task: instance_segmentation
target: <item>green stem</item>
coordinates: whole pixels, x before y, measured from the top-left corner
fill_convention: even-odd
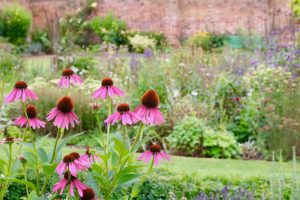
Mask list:
[[[112,101],[109,95],[108,97],[108,116],[112,115],[111,114],[111,107]],[[106,146],[108,150],[109,142],[110,129],[110,125],[108,122],[107,127],[107,146]]]
[[[12,175],[11,174],[12,168],[12,143],[9,143],[9,154],[8,169],[8,176]],[[4,199],[5,194],[7,189],[9,185],[9,182],[7,181],[6,180],[2,188],[1,189],[0,196],[0,200]]]
[[[33,141],[33,145],[35,160],[35,165],[36,179],[36,183],[37,191],[39,194],[40,190],[40,179],[39,175],[38,160],[36,147],[34,142]]]
[[[95,115],[98,127],[100,132],[100,136],[102,136],[102,129],[99,117],[97,112],[96,111]]]
[[[123,142],[125,146],[127,146],[126,143],[127,132],[127,128],[125,124],[123,127],[124,132],[123,135]]]
[[[27,130],[27,128],[31,127],[30,126],[28,115],[26,109],[26,107],[25,102],[21,101],[22,103],[23,111],[26,118],[26,125],[27,123],[25,130],[25,131],[23,135],[23,141],[24,141],[26,136]]]
[[[24,172],[24,178],[26,182],[27,180],[27,170],[25,164],[23,164]],[[27,197],[28,199],[29,193],[27,184],[25,184]],[[37,191],[39,191],[38,189]]]
[[[154,164],[154,157],[152,157],[152,160],[148,170],[146,173],[137,184],[138,184],[137,187],[138,191],[139,189],[139,188],[143,183],[146,179],[147,177],[152,171]],[[132,199],[136,196],[131,196],[130,200],[131,199]]]
[[[9,158],[8,169],[8,173],[10,177],[12,170],[12,143],[9,143]]]
[[[57,133],[54,147],[51,159],[50,164],[53,164],[54,160],[55,162],[56,155],[56,151],[58,142],[61,138],[64,132],[64,129],[61,129],[59,127]],[[46,178],[42,187],[41,194],[43,194],[50,179],[50,175],[49,174]]]
[[[50,163],[51,165],[55,159],[56,154],[56,150],[59,139],[61,134],[60,129],[59,127],[56,135],[56,138],[54,146],[52,155]]]
[[[141,121],[140,126],[136,135],[136,137],[132,146],[130,150],[131,153],[137,143],[141,138],[143,131],[144,125]]]

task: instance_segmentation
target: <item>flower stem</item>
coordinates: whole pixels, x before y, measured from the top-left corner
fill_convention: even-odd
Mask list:
[[[127,146],[126,143],[127,132],[127,128],[125,124],[123,127],[124,131],[123,136],[123,142],[125,146]]]
[[[36,147],[34,141],[33,143],[33,147],[35,159],[35,164],[36,180],[36,184],[37,190],[39,193],[40,189],[40,178],[38,164],[38,160]]]
[[[9,143],[9,157],[8,170],[8,174],[11,175],[12,169],[12,143]]]
[[[51,159],[50,164],[53,163],[55,156],[57,144],[59,139],[60,131],[58,130],[60,130],[58,127],[57,131],[55,141],[53,150]]]
[[[25,102],[21,101],[22,103],[23,111],[26,118],[26,126],[25,131],[23,135],[23,141],[24,141],[26,136],[27,128],[30,127],[29,119],[27,114]]]
[[[136,137],[130,151],[131,153],[137,143],[141,138],[140,138],[143,132],[144,126],[144,124],[142,123],[140,123],[140,126],[136,135]]]
[[[26,166],[27,165],[23,164],[24,172],[24,178],[26,182],[27,180],[27,171]],[[27,184],[25,184],[27,197],[28,199],[29,193]],[[38,191],[39,191],[39,190],[38,189]]]
[[[54,160],[55,162],[56,154],[57,144],[58,144],[60,139],[62,138],[64,131],[64,129],[61,129],[59,127],[57,133],[54,147],[51,159],[50,164],[53,164]],[[46,178],[42,187],[41,194],[43,194],[45,190],[47,185],[50,178],[49,174]]]
[[[111,114],[111,107],[112,101],[109,95],[108,97],[108,116],[112,115]],[[109,141],[110,129],[110,123],[108,123],[107,126],[107,149],[109,145]]]
[[[12,143],[9,143],[9,153],[8,168],[8,176],[10,176],[12,171]],[[9,185],[9,182],[7,181],[6,180],[4,184],[2,188],[1,186],[0,196],[0,200],[2,200],[4,197],[7,189]]]

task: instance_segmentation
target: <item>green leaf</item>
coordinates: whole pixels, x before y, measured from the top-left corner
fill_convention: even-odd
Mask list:
[[[146,137],[142,139],[142,140],[137,143],[131,151],[132,152],[136,152],[139,147],[146,143],[156,137],[154,136],[150,137]]]
[[[28,181],[18,179],[9,177],[0,177],[0,180],[6,180],[22,184],[26,185],[33,190],[36,191],[35,185],[32,183]]]
[[[134,181],[139,177],[140,177],[140,174],[125,174],[121,176],[117,179],[118,186],[119,185],[123,184],[122,185],[126,183],[130,183]]]
[[[141,165],[130,165],[132,166],[128,166],[123,169],[123,170],[118,173],[118,176],[125,176],[126,174],[130,174],[137,173],[142,170],[137,170],[145,166]]]
[[[42,162],[47,163],[48,161],[48,155],[47,154],[43,148],[38,148],[37,151],[37,153],[39,157],[42,161]]]
[[[35,157],[34,153],[27,151],[24,153],[24,156],[28,162],[26,163],[29,163],[33,165],[35,164]]]
[[[67,145],[66,144],[72,140],[73,139],[83,134],[85,132],[83,132],[73,135],[67,137],[63,139],[61,143],[59,144],[57,148],[57,152],[62,150],[63,147]]]
[[[43,166],[43,170],[45,174],[45,175],[49,176],[53,174],[57,165],[57,164],[54,163],[54,164],[49,165],[51,164],[44,164]]]
[[[114,146],[117,152],[119,153],[120,157],[122,157],[124,155],[128,154],[128,151],[124,143],[116,138],[114,138]]]
[[[131,199],[134,198],[139,194],[140,188],[141,183],[140,182],[136,182],[132,188],[131,195]]]
[[[112,166],[116,166],[120,158],[119,158],[118,154],[114,151],[112,153],[112,157],[111,162]]]

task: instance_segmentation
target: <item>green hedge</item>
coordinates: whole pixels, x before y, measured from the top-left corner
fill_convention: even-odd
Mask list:
[[[230,192],[233,193],[241,189],[245,189],[254,196],[255,199],[259,199],[263,196],[267,199],[271,197],[269,179],[260,177],[256,177],[244,179],[237,177],[202,177],[178,174],[176,174],[162,170],[157,170],[141,185],[140,192],[136,200],[144,200],[171,199],[175,197],[180,200],[183,196],[187,199],[194,199],[201,193],[206,193],[207,195],[219,193],[226,186],[230,186]],[[25,188],[23,185],[17,184],[12,184],[9,188],[9,192],[5,199],[8,200],[15,200],[20,199],[21,196],[26,195]],[[114,192],[111,199],[116,200],[125,199],[130,196],[131,187],[127,187]],[[285,180],[284,188],[282,192],[284,196],[284,199],[289,199],[291,191],[291,185],[289,180]]]

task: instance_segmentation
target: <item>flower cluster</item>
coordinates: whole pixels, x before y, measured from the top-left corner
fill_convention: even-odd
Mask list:
[[[60,190],[60,194],[62,194],[68,184],[70,187],[70,193],[73,197],[74,195],[74,188],[76,188],[80,197],[84,199],[94,199],[95,195],[90,194],[94,194],[91,189],[81,182],[79,180],[77,177],[77,172],[81,171],[85,171],[89,169],[91,165],[95,160],[99,160],[100,159],[96,156],[91,154],[88,148],[85,154],[81,156],[76,152],[73,152],[65,156],[64,157],[62,161],[60,162],[56,168],[56,171],[62,178],[59,182],[55,184],[53,188],[53,192],[56,192]],[[87,197],[91,197],[92,198],[87,198]]]
[[[76,152],[65,155],[62,160],[57,166],[55,170],[60,177],[60,181],[54,185],[52,190],[61,194],[68,188],[71,196],[75,195],[74,189],[76,189],[81,199],[95,200],[96,196],[93,190],[81,182],[78,177],[78,172],[88,171],[91,166],[96,162],[103,161],[88,148],[82,156]],[[159,109],[160,100],[158,95],[155,90],[147,90],[141,99],[141,104],[136,109],[131,110],[129,104],[123,103],[118,105],[115,112],[109,116],[104,122],[108,125],[113,125],[119,122],[124,126],[140,123],[141,127],[144,125],[158,125],[164,122],[164,118]],[[32,103],[27,105],[25,104],[27,100],[38,100],[37,94],[27,88],[27,82],[20,81],[15,84],[13,91],[6,97],[5,102],[10,103],[20,100],[24,109],[23,116],[16,118],[13,124],[23,127],[35,129],[38,128],[45,128],[46,123],[38,118],[38,112],[36,108]],[[57,137],[52,156],[51,165],[55,159],[56,151],[56,146],[59,138],[61,138],[64,130],[79,124],[79,120],[74,111],[74,103],[70,96],[67,95],[60,98],[54,108],[50,110],[47,117],[47,121],[53,121],[53,125],[57,127],[61,136]],[[110,105],[112,98],[117,97],[121,97],[125,95],[122,90],[115,86],[112,78],[103,78],[100,87],[91,95],[95,99],[107,99]],[[144,152],[138,159],[147,162],[152,160],[154,165],[157,165],[160,159],[170,160],[169,155],[162,151],[158,144],[153,144],[148,151]],[[70,69],[64,69],[62,76],[58,83],[58,87],[68,88],[72,85],[82,84],[83,80]],[[8,138],[0,140],[0,144],[18,142],[24,140],[20,138]],[[101,103],[95,102],[90,105],[96,115],[101,108]],[[136,140],[142,138],[142,134],[136,136]],[[106,149],[110,141],[107,138]]]

